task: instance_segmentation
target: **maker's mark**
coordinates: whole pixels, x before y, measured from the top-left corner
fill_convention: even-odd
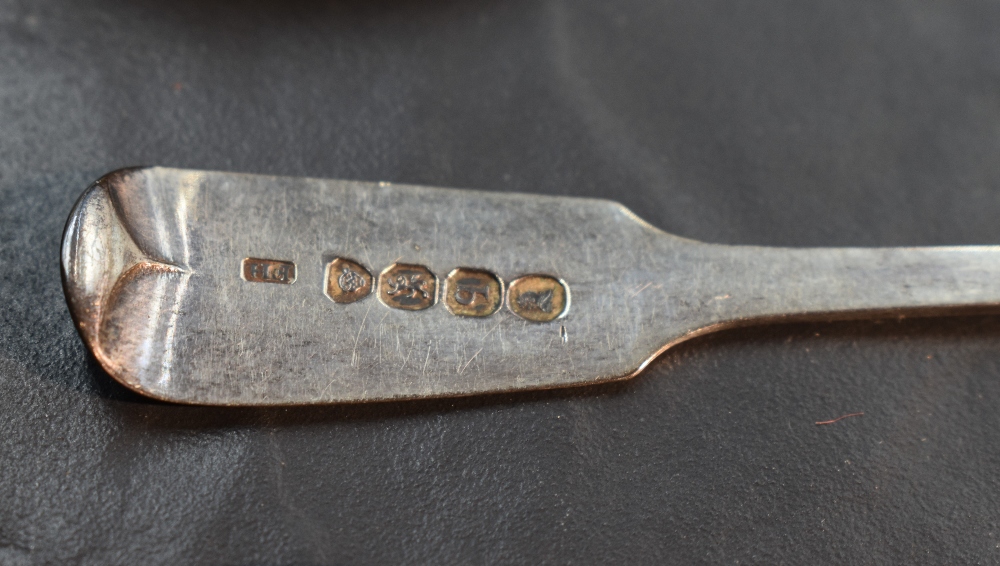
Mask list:
[[[254,258],[245,258],[242,262],[241,276],[245,281],[254,282],[289,284],[293,283],[296,279],[296,267],[294,263],[289,261]]]

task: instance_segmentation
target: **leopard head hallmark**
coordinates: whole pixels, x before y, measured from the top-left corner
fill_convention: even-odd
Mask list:
[[[327,296],[335,302],[343,304],[355,302],[364,298],[370,294],[372,290],[373,278],[370,272],[358,263],[348,259],[338,257],[326,265],[326,280],[325,291]]]

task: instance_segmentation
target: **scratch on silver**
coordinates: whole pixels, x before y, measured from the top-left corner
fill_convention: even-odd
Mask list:
[[[110,375],[143,395],[176,402],[219,405],[280,405],[370,401],[447,396],[589,384],[633,376],[665,349],[691,337],[722,328],[768,321],[935,314],[1000,306],[1000,247],[795,249],[706,244],[665,234],[618,204],[600,200],[482,192],[376,183],[273,177],[141,167],[110,173],[88,188],[72,211],[63,237],[62,266],[67,301],[83,340]],[[364,258],[373,274],[394,263],[419,265],[441,275],[463,266],[486,270],[509,282],[527,274],[546,274],[566,283],[574,303],[558,321],[543,324],[521,320],[505,307],[488,317],[457,317],[440,303],[423,310],[397,310],[372,299],[338,305],[324,295],[326,257]],[[236,268],[244,258],[295,258],[295,285],[247,284]],[[404,281],[397,287],[412,294],[417,282]],[[394,335],[395,348],[383,344]]]

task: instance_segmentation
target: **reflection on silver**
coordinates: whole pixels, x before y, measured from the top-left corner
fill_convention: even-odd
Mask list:
[[[653,228],[616,203],[597,200],[488,193],[396,185],[147,168],[112,172],[86,191],[71,214],[63,240],[62,265],[68,304],[85,342],[112,377],[141,394],[177,402],[226,405],[269,405],[366,401],[458,395],[594,383],[632,376],[668,346],[715,329],[772,320],[944,313],[959,308],[1000,306],[1000,248],[990,247],[882,249],[792,249],[710,245],[675,237]],[[475,266],[511,283],[509,306],[484,317],[455,317],[445,305],[435,304],[434,273],[449,273],[458,266]],[[383,280],[378,301],[331,302],[330,287],[344,273],[327,270],[335,257],[352,257],[371,265],[427,270],[420,280]],[[238,267],[244,258],[294,258],[296,285],[267,285],[244,282]],[[567,289],[564,307],[538,283],[529,289],[523,274],[552,274]],[[399,295],[419,302],[420,311],[389,307]],[[560,317],[557,324],[537,324],[543,314]]]

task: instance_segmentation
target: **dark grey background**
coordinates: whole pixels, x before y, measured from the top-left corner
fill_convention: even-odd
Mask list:
[[[998,563],[1000,557],[1000,317],[775,326],[728,332],[682,344],[629,383],[565,391],[366,406],[249,410],[180,407],[145,401],[116,386],[89,358],[72,325],[60,289],[58,253],[62,225],[76,197],[96,176],[118,167],[143,164],[603,197],[619,200],[666,231],[711,242],[799,246],[1000,244],[1000,4],[989,0],[801,1],[490,0],[310,2],[304,1],[0,0],[0,563],[172,564],[603,563]],[[866,415],[819,427],[812,423],[858,410]]]

